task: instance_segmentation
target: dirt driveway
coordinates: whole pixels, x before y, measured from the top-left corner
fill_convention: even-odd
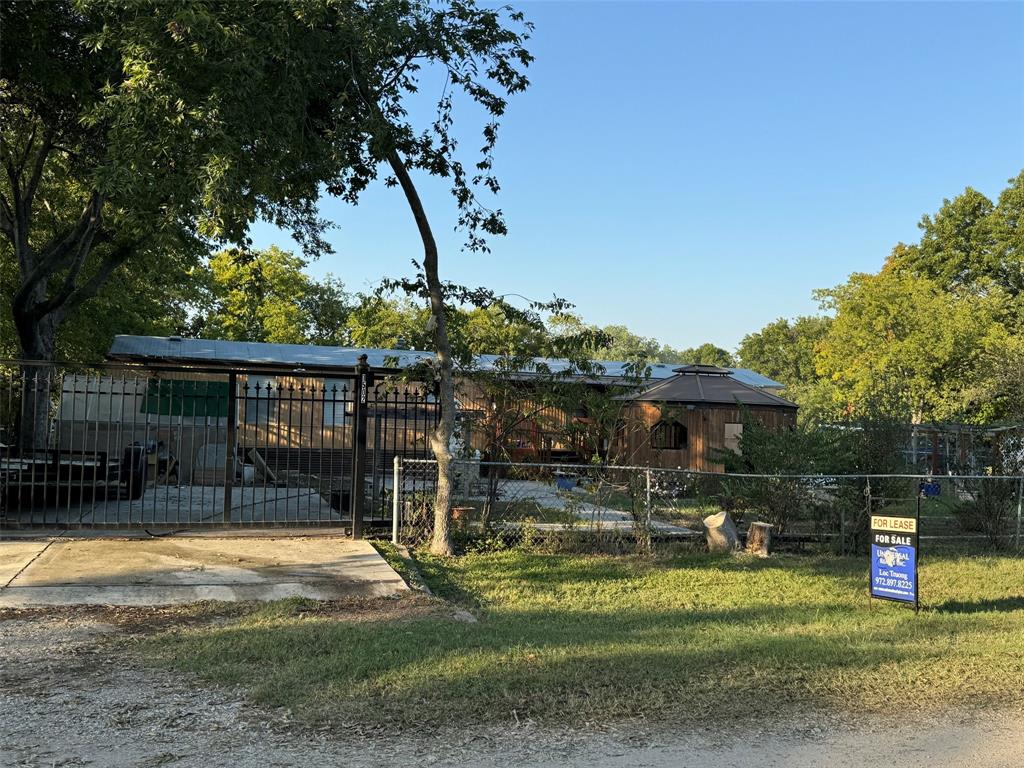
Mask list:
[[[748,725],[722,736],[695,724],[669,727],[639,724],[609,728],[541,729],[529,723],[509,723],[506,728],[466,729],[457,733],[391,734],[356,725],[340,733],[312,733],[289,726],[286,713],[268,712],[249,706],[233,691],[204,689],[190,681],[113,656],[110,643],[123,630],[94,612],[37,613],[0,613],[0,766],[212,767],[217,766],[257,767],[322,765],[361,768],[388,764],[446,766],[616,766],[709,766],[847,766],[888,765],[963,768],[1017,766],[1024,749],[1024,717],[1019,713],[949,714],[942,719],[904,723],[888,732],[878,720],[839,720],[810,716],[761,728]]]

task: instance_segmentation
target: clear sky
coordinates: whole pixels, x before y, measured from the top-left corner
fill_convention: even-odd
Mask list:
[[[424,182],[424,196],[440,241],[442,278],[536,298],[557,295],[572,301],[588,323],[619,323],[679,348],[709,341],[730,348],[771,320],[815,311],[811,290],[841,283],[851,271],[876,271],[895,242],[916,240],[918,219],[970,185],[993,198],[1024,165],[1024,3],[849,3],[515,2],[535,24],[530,90],[514,98],[502,126],[496,162],[503,188],[495,203],[509,219],[510,235],[494,240],[491,254],[461,253],[451,196],[440,185]],[[352,290],[367,290],[383,277],[408,274],[421,246],[400,191],[379,185],[354,209],[326,199],[320,212],[337,225],[328,238],[337,252],[311,265],[313,274],[334,273]],[[291,242],[267,225],[252,230],[256,246]]]

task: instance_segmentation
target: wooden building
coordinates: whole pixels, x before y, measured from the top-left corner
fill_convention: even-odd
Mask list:
[[[616,463],[700,471],[722,472],[725,468],[712,457],[714,449],[729,449],[738,451],[745,413],[771,428],[783,429],[796,425],[797,405],[774,394],[744,383],[731,376],[729,370],[712,366],[692,365],[675,369],[675,376],[657,383],[638,393],[618,397],[625,405],[612,442],[611,451]]]
[[[293,471],[310,471],[325,464],[343,467],[352,449],[356,365],[363,354],[377,382],[368,394],[368,445],[383,470],[394,456],[429,457],[428,435],[436,423],[439,404],[423,384],[402,376],[404,370],[432,362],[433,355],[425,351],[345,348],[162,337],[117,336],[108,357],[134,371],[126,385],[115,378],[71,388],[83,393],[62,398],[62,413],[77,424],[75,443],[105,441],[104,429],[147,443],[162,440],[171,445],[186,479],[202,445],[233,443],[246,458]],[[752,371],[701,366],[679,369],[654,363],[643,381],[629,374],[628,364],[602,361],[598,372],[584,376],[572,373],[567,360],[534,360],[538,370],[505,372],[509,385],[482,389],[477,378],[456,374],[461,446],[496,461],[591,461],[595,456],[611,462],[697,469],[720,469],[706,458],[709,448],[733,445],[741,427],[740,403],[768,424],[793,424],[797,407],[770,392],[778,384]],[[587,393],[622,392],[619,429],[611,430],[615,415],[597,418],[587,408]],[[580,385],[557,406],[539,401],[535,388],[552,373]],[[475,363],[476,371],[501,371],[501,357],[481,354]]]

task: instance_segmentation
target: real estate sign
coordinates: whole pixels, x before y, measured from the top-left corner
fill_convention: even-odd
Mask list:
[[[871,597],[890,600],[918,605],[917,557],[918,553],[918,518],[880,515],[871,515]]]

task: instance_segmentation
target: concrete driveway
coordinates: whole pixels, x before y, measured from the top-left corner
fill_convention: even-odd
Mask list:
[[[279,599],[289,597],[329,599],[390,596],[407,590],[406,584],[369,543],[336,536],[226,536],[180,535],[158,538],[42,538],[0,540],[0,608],[66,605],[162,605],[210,600],[231,601]]]

